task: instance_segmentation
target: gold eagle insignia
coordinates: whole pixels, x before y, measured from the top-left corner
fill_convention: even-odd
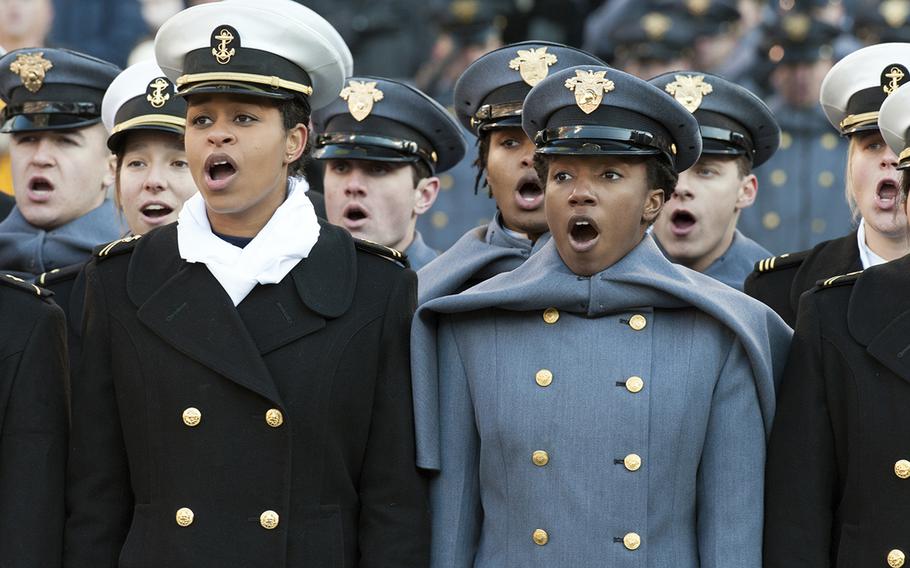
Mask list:
[[[576,70],[576,76],[565,81],[565,87],[574,92],[577,106],[588,115],[598,108],[605,94],[615,90],[614,82],[606,78],[606,71],[590,71]]]
[[[555,54],[547,53],[547,47],[533,48],[526,50],[519,49],[515,58],[509,61],[509,68],[518,71],[524,82],[533,87],[545,78],[546,78],[549,72],[549,67],[555,64],[558,60]]]
[[[376,88],[377,82],[373,81],[369,82],[363,82],[354,80],[350,80],[347,87],[341,90],[340,96],[343,100],[347,101],[350,114],[359,122],[365,119],[372,112],[375,102],[381,101],[384,97],[384,93],[380,90]]]
[[[670,94],[674,96],[675,100],[688,110],[690,113],[694,113],[699,107],[703,101],[703,97],[713,92],[713,86],[704,81],[704,75],[675,75],[675,80],[665,86],[665,90]]]
[[[53,63],[43,57],[43,52],[20,53],[16,60],[10,64],[10,71],[18,75],[26,89],[33,93],[38,92],[43,85],[47,71],[53,68]]]

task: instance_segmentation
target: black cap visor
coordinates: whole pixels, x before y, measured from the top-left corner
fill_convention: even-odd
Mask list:
[[[16,115],[5,121],[0,131],[4,133],[73,130],[91,126],[100,122],[102,118],[62,113],[41,113],[39,114],[26,114]]]
[[[175,126],[160,124],[144,124],[119,131],[109,136],[107,143],[108,148],[114,153],[119,155],[122,151],[129,134],[136,132],[160,132],[172,134],[178,138],[184,135],[185,129]]]
[[[585,156],[608,155],[647,156],[653,155],[664,156],[671,164],[675,164],[675,146],[661,137],[655,136],[647,132],[613,127],[588,125],[552,128],[539,132],[535,139],[536,153],[548,155],[566,155]]]
[[[337,159],[351,159],[390,162],[422,162],[429,168],[430,172],[435,172],[437,159],[434,152],[428,152],[413,141],[368,134],[338,133],[332,133],[317,136],[313,157],[320,160]]]
[[[277,88],[270,88],[238,81],[210,81],[192,84],[180,90],[177,94],[184,97],[199,95],[233,95],[252,96],[277,100],[290,100],[301,94]]]

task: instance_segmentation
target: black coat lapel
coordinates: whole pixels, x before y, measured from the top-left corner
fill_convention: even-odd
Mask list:
[[[815,286],[817,281],[831,277],[857,271],[862,269],[857,242],[857,236],[855,231],[846,236],[822,243],[817,246],[802,263],[795,276],[791,291],[790,301],[794,314],[798,312],[798,305],[801,294]]]

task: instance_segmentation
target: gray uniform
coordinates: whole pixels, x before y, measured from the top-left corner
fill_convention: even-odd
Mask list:
[[[703,273],[742,292],[745,279],[753,270],[757,262],[770,256],[767,250],[757,243],[736,230],[732,243],[725,253],[711,264]]]
[[[774,384],[781,371],[791,331],[770,309],[703,275],[668,262],[649,236],[616,265],[590,278],[575,275],[564,265],[552,241],[519,267],[460,294],[431,301],[420,308],[412,332],[412,360],[419,466],[441,470],[431,486],[434,535],[432,567],[621,566],[706,568],[736,565],[757,568],[761,565],[764,442],[774,413]]]
[[[93,247],[121,238],[124,228],[111,200],[106,200],[103,204],[86,214],[58,228],[48,231],[35,227],[28,223],[16,207],[0,225],[0,270],[13,274],[22,278],[31,279],[44,272],[87,261],[91,256]]]
[[[407,256],[411,268],[416,271],[420,269],[439,255],[437,251],[427,245],[424,241],[420,232],[415,230],[414,237],[410,245],[406,248],[404,252]]]

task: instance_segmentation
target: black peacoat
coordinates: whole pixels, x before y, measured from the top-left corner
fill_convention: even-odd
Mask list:
[[[795,326],[800,296],[815,285],[818,280],[862,270],[856,232],[844,237],[822,242],[809,250],[783,255],[762,260],[757,263],[754,270],[747,278],[744,285],[744,292],[769,306],[791,327]]]
[[[395,262],[376,245],[357,243],[342,229],[323,223],[317,245],[279,284],[258,286],[236,307],[204,265],[185,262],[179,257],[174,224],[102,249],[87,266],[83,354],[74,382],[72,439],[68,472],[65,567],[76,568],[320,567],[419,567],[428,565],[429,529],[425,479],[416,467],[409,360],[409,330],[416,297],[416,275]]]
[[[64,314],[49,298],[50,292],[0,274],[0,410],[0,565],[4,568],[58,568],[60,564],[63,535],[64,503],[64,476],[66,461],[67,411],[66,388],[68,373]]]
[[[794,340],[779,393],[777,412],[769,445],[766,471],[765,568],[862,568],[910,566],[910,428],[906,422],[910,405],[910,324],[910,256],[849,276],[829,280],[802,297]]]

